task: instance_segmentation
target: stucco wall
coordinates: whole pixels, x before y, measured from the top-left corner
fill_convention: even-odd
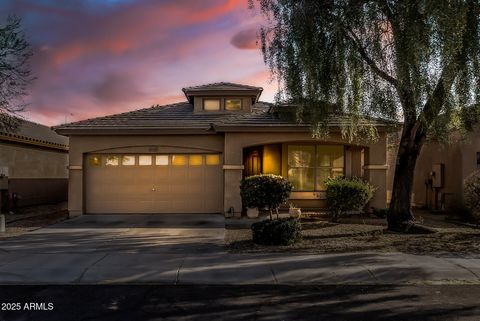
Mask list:
[[[417,161],[415,172],[413,205],[420,206],[428,205],[433,208],[435,196],[442,198],[435,193],[435,189],[426,188],[425,184],[425,180],[429,178],[429,174],[433,169],[433,164],[444,164],[444,180],[443,187],[437,189],[438,192],[443,194],[444,204],[447,209],[454,209],[461,208],[463,203],[462,189],[463,180],[474,171],[477,169],[476,158],[476,153],[480,151],[480,130],[470,133],[467,140],[447,145],[434,142],[427,143],[423,148]],[[436,205],[441,206],[441,198]]]
[[[23,145],[12,143],[0,142],[0,167],[8,167],[8,189],[9,193],[15,193],[19,196],[17,204],[19,207],[59,202],[67,200],[68,174],[67,166],[68,164],[68,153],[65,151],[57,151],[41,147]]]
[[[223,205],[225,213],[233,206],[236,215],[240,214],[242,207],[239,188],[242,177],[243,163],[243,148],[252,146],[291,142],[309,142],[320,143],[325,142],[341,144],[346,144],[339,134],[334,133],[325,141],[312,138],[311,133],[307,131],[298,132],[290,131],[286,132],[228,132],[224,134],[208,135],[178,135],[148,136],[71,136],[70,141],[70,158],[69,211],[72,216],[79,215],[84,212],[84,187],[83,162],[85,153],[120,153],[124,152],[141,153],[171,153],[194,149],[198,151],[224,153],[224,200]],[[358,160],[362,147],[366,161],[364,175],[377,186],[377,191],[371,205],[377,207],[385,207],[386,161],[386,145],[385,136],[382,132],[380,138],[377,143],[356,148],[352,148],[349,152],[350,162],[354,154]],[[354,172],[361,172],[357,163]],[[279,168],[272,168],[276,173]],[[321,201],[317,200],[320,205]],[[348,170],[352,173],[352,169]]]
[[[9,178],[27,178],[31,179],[48,178],[68,178],[68,172],[67,168],[68,160],[68,153],[66,152],[52,150],[33,147],[28,147],[16,144],[0,143],[0,166],[4,166],[8,167],[9,174]]]
[[[243,148],[252,146],[273,144],[277,143],[298,142],[326,143],[347,144],[341,137],[340,133],[332,133],[327,140],[323,140],[312,138],[311,132],[258,132],[254,133],[244,132],[229,132],[225,134],[225,164],[233,165],[231,169],[225,171],[225,193],[224,202],[225,210],[233,206],[236,212],[241,210],[241,201],[239,188],[242,177],[242,172]],[[364,174],[377,188],[374,198],[371,202],[371,206],[382,208],[386,207],[386,172],[387,168],[386,159],[386,136],[381,131],[379,140],[375,143],[364,146],[364,155],[366,160]],[[324,202],[320,199],[308,200],[303,199],[298,201],[299,205],[319,207],[324,206]],[[355,159],[360,160],[359,156],[361,152],[361,148],[352,148],[351,154],[355,154]],[[353,171],[359,172],[358,163]],[[351,168],[348,172],[353,173]]]

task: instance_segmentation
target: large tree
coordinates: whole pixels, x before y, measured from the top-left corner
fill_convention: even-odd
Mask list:
[[[461,116],[463,107],[479,103],[480,95],[479,77],[480,65],[479,0],[258,0],[258,4],[266,18],[267,23],[261,29],[262,48],[265,60],[281,84],[280,97],[298,106],[296,114],[300,121],[312,121],[316,135],[327,127],[328,116],[332,113],[340,113],[349,119],[343,131],[351,140],[376,131],[366,130],[373,116],[399,120],[403,122],[398,151],[392,197],[388,219],[389,229],[403,230],[415,220],[410,207],[415,164],[423,145],[432,133],[448,135],[448,130],[462,130],[467,122]],[[251,8],[257,8],[255,1],[250,1]]]
[[[21,29],[21,22],[20,18],[14,16],[10,16],[4,25],[0,26],[0,131],[14,131],[18,124],[18,117],[23,110],[24,112],[25,104],[22,99],[27,93],[27,88],[32,80],[30,65],[29,60],[32,55],[32,51]]]

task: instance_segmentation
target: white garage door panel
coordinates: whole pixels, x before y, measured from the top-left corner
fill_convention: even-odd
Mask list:
[[[189,165],[187,156],[187,165],[171,165],[172,155],[169,155],[169,165],[155,165],[155,160],[151,166],[139,166],[137,154],[135,166],[121,166],[121,155],[118,156],[120,161],[118,166],[105,166],[106,155],[89,155],[86,160],[85,184],[86,204],[86,212],[91,214],[100,213],[210,213],[221,212],[223,207],[223,174],[220,163],[215,165],[206,165],[205,155],[202,155],[202,165]],[[97,157],[101,160],[99,164],[92,165],[91,157]]]

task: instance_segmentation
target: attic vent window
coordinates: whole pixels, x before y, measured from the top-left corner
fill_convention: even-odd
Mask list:
[[[204,99],[203,102],[203,109],[206,111],[219,111],[220,109],[220,100],[218,99]]]
[[[228,110],[234,111],[243,109],[242,108],[242,100],[240,99],[226,99],[225,102],[225,109]]]

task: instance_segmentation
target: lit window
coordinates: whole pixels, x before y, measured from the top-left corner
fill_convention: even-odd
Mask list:
[[[172,158],[172,165],[177,166],[185,166],[187,163],[187,156],[183,155],[173,155]]]
[[[190,155],[189,158],[189,165],[192,166],[198,166],[203,164],[203,156],[201,155]]]
[[[101,158],[98,156],[90,156],[89,158],[89,162],[91,166],[100,166],[101,164]]]
[[[119,157],[117,156],[106,156],[105,159],[105,165],[108,166],[118,166],[119,164]]]
[[[152,156],[150,155],[140,155],[139,158],[139,165],[142,166],[147,166],[152,165]]]
[[[216,111],[220,110],[220,100],[218,99],[204,99],[203,102],[203,109],[206,111]]]
[[[160,166],[164,166],[169,165],[169,159],[168,155],[157,155],[156,158],[155,164]]]
[[[294,191],[313,191],[315,182],[315,145],[288,145],[288,170],[287,172],[288,178],[294,187]]]
[[[122,157],[122,165],[125,166],[131,166],[135,165],[135,156],[131,155],[126,155]]]
[[[218,155],[206,155],[206,165],[219,165],[220,163],[220,156]]]
[[[288,168],[287,172],[288,178],[293,185],[296,191],[310,191],[317,190],[322,191],[326,189],[324,182],[328,178],[338,177],[344,175],[344,148],[340,145],[288,145]]]
[[[241,110],[242,108],[242,100],[240,99],[226,99],[225,102],[225,109],[228,110]]]

